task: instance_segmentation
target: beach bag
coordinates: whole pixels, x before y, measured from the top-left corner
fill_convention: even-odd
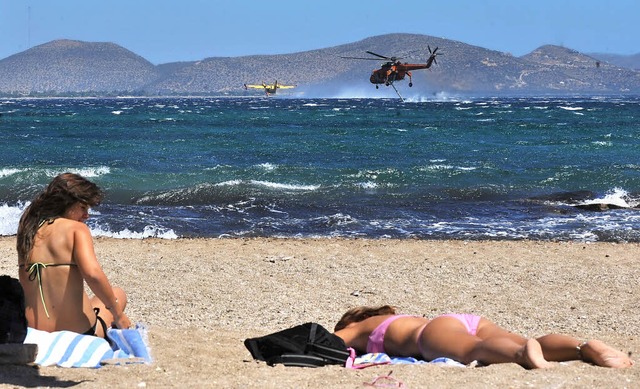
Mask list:
[[[254,359],[266,361],[268,365],[281,364],[286,366],[309,367],[316,367],[330,365],[345,365],[350,354],[343,340],[339,337],[331,333],[319,324],[308,322],[297,326],[260,337],[246,339],[244,344]]]
[[[3,274],[0,278],[0,344],[11,343],[23,343],[27,333],[27,320],[25,314],[25,300],[23,288],[18,280]]]

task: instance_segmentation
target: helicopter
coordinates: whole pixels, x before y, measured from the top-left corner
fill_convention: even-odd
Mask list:
[[[278,81],[276,80],[273,85],[270,85],[266,84],[263,80],[262,84],[244,84],[244,89],[246,90],[249,88],[259,89],[263,88],[265,92],[266,95],[268,96],[272,94],[276,94],[277,89],[288,89],[293,88],[296,86],[294,85],[286,85],[278,84]]]
[[[411,70],[428,69],[434,64],[437,64],[436,56],[443,54],[438,52],[438,46],[432,51],[428,45],[429,54],[430,54],[425,64],[412,64],[399,61],[403,58],[394,56],[389,57],[369,51],[365,52],[375,57],[340,57],[348,59],[378,60],[383,59],[388,60],[382,64],[379,69],[373,70],[370,78],[370,82],[376,85],[377,90],[380,84],[387,86],[392,86],[400,98],[402,99],[394,84],[395,81],[403,80],[407,75],[409,78],[409,87],[413,87]]]

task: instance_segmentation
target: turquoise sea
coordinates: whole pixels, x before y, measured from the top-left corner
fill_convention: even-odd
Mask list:
[[[0,99],[0,235],[14,235],[22,210],[53,176],[66,171],[77,172],[96,182],[108,192],[104,203],[92,211],[89,223],[95,235],[129,238],[160,237],[344,237],[495,240],[640,241],[640,176],[640,98],[555,98],[441,99],[402,102],[396,99],[211,98]],[[616,209],[596,213],[576,206],[591,203],[614,204]]]

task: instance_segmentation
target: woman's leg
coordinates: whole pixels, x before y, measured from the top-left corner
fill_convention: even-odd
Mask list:
[[[107,326],[107,327],[111,327],[114,320],[112,313],[107,309],[105,305],[100,299],[94,296],[90,300],[91,305],[95,308],[99,308],[99,316],[103,319]],[[122,308],[123,312],[127,304],[127,298],[126,294],[123,289],[114,286],[113,291],[118,301],[118,303]],[[104,338],[104,332],[99,322],[96,327],[96,335]]]
[[[467,364],[475,360],[486,365],[496,363],[517,363],[527,368],[536,368],[551,367],[550,363],[544,359],[540,344],[534,339],[526,339],[505,330],[485,319],[481,319],[476,336],[470,334],[464,324],[456,317],[442,316],[432,320],[424,329],[418,339],[421,351],[424,357],[429,360],[439,357],[448,357]]]
[[[628,367],[634,364],[628,355],[598,340],[590,340],[583,344],[575,338],[569,336],[556,334],[551,334],[536,338],[541,345],[544,356],[547,360],[556,361],[583,360],[587,362],[591,362],[599,366],[617,368]]]

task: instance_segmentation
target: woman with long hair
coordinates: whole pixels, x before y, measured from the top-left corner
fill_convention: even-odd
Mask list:
[[[123,289],[112,287],[95,255],[92,236],[85,222],[89,218],[88,210],[101,202],[103,194],[98,186],[77,174],[64,173],[55,177],[25,210],[20,220],[17,235],[17,245],[19,268],[19,278],[25,293],[26,315],[30,327],[48,332],[66,330],[106,338],[107,325],[127,329],[132,325],[124,310],[128,300]],[[85,281],[95,296],[90,298],[83,287]]]

